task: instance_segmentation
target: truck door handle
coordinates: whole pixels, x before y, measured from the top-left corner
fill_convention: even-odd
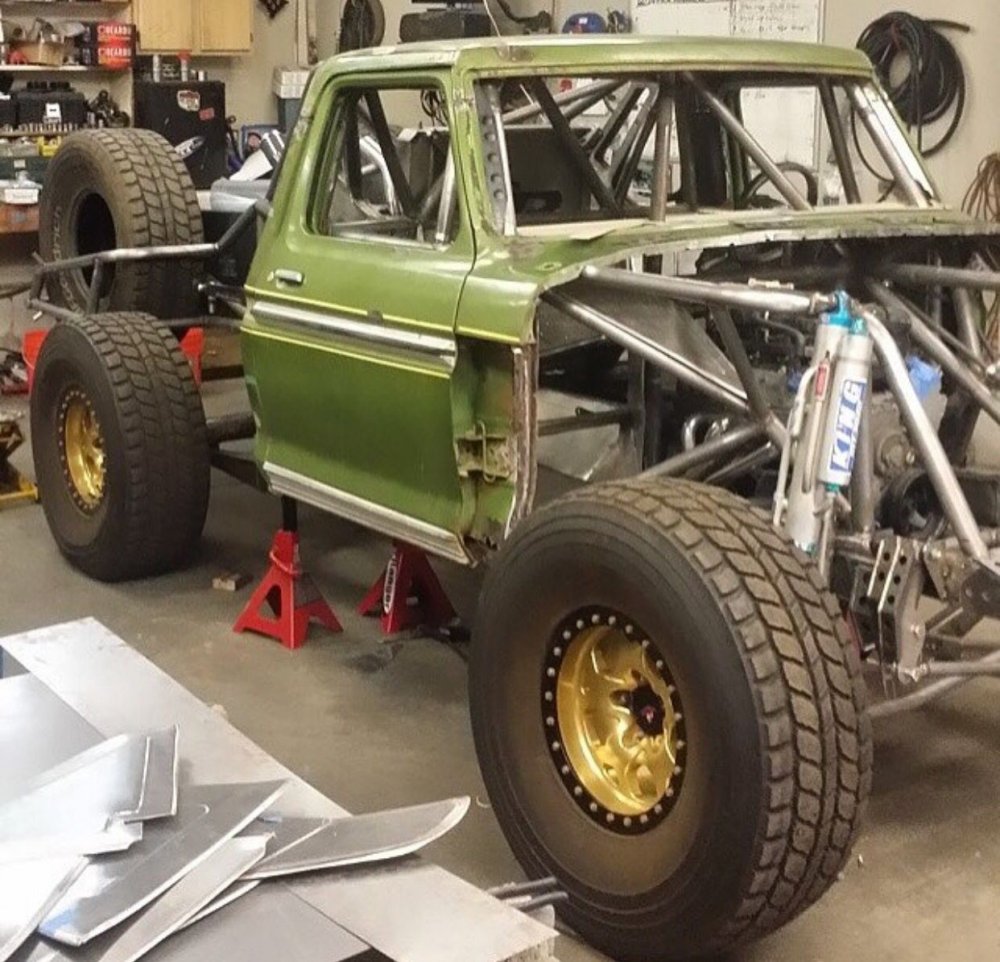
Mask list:
[[[303,274],[298,271],[287,269],[276,269],[274,272],[274,278],[278,282],[292,286],[303,286],[305,278]]]

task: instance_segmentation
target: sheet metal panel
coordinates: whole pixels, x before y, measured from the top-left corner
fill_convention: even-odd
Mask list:
[[[193,780],[205,782],[291,779],[290,787],[282,797],[282,811],[296,816],[332,818],[349,813],[276,761],[201,701],[92,618],[0,639],[0,646],[104,735],[130,731],[138,724],[161,727],[178,724],[182,732],[181,753],[185,771]],[[556,933],[442,869],[420,859],[408,859],[397,866],[362,868],[336,875],[295,881],[291,889],[372,947],[401,962],[498,962],[519,957],[547,958]],[[259,892],[254,892],[206,922],[253,914],[246,906]],[[109,679],[115,679],[116,699],[104,698]],[[202,924],[183,934],[197,935]]]
[[[30,937],[41,920],[75,880],[86,865],[86,860],[77,856],[0,864],[0,962],[6,962],[22,944]]]
[[[94,860],[38,928],[42,935],[67,945],[83,945],[138,912],[207,859],[278,797],[283,787],[283,782],[265,782],[236,786],[211,786],[201,791],[191,790],[189,803],[182,800],[181,811],[176,819],[156,824],[156,835],[151,831],[146,843],[132,851],[111,859]]]
[[[284,850],[269,856],[247,873],[247,879],[263,879],[400,858],[415,852],[441,837],[461,821],[469,807],[470,798],[464,797],[410,807],[335,819],[323,828]]]
[[[141,802],[138,811],[125,821],[143,821],[176,815],[178,800],[178,730],[176,726],[149,734],[147,765]]]
[[[134,842],[135,831],[120,831],[108,822],[116,816],[134,815],[141,805],[149,747],[147,736],[120,735],[87,749],[19,786],[17,795],[0,804],[0,859],[66,854],[88,855],[121,850]]]
[[[258,888],[237,903],[173,937],[146,957],[146,962],[221,962],[229,959],[247,962],[340,962],[366,951],[367,945],[343,929],[280,883],[268,883]]]
[[[60,699],[34,675],[26,674],[0,679],[0,771],[4,772],[0,786],[0,801],[19,794],[21,785],[45,771],[102,741],[101,734]]]

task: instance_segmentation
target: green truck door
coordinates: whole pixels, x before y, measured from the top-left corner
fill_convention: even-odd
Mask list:
[[[374,82],[361,88],[355,78],[327,99],[329,118],[317,116],[299,162],[315,185],[310,198],[282,184],[249,285],[250,309],[243,338],[248,382],[259,421],[257,456],[273,489],[443,554],[461,557],[462,495],[454,453],[451,385],[456,356],[454,325],[461,290],[474,258],[470,232],[455,204],[443,215],[428,192],[451,197],[449,159],[448,134],[403,129],[387,120],[382,103],[420,96],[421,89],[388,92]]]

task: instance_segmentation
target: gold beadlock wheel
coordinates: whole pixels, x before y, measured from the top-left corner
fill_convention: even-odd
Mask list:
[[[46,520],[60,552],[79,570],[102,581],[115,582],[176,570],[194,551],[205,520],[210,486],[210,456],[202,404],[190,367],[172,331],[150,316],[136,312],[86,315],[56,324],[47,334],[37,362],[31,402],[32,452]]]
[[[83,511],[91,513],[99,507],[104,497],[106,478],[104,439],[101,425],[90,400],[81,390],[73,389],[66,393],[60,406],[59,434],[61,459],[66,480],[74,500]]]
[[[679,695],[668,668],[654,643],[636,622],[620,612],[602,608],[586,608],[574,613],[559,626],[550,644],[543,679],[543,715],[551,754],[563,781],[578,805],[592,818],[610,830],[633,835],[651,829],[665,818],[675,803],[684,774],[684,719]]]

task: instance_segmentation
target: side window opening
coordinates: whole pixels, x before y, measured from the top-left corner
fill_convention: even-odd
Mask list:
[[[342,91],[335,113],[334,134],[324,187],[316,207],[313,229],[325,236],[389,237],[431,244],[445,244],[453,238],[457,200],[450,136],[442,91],[435,86],[403,88],[360,86]]]

